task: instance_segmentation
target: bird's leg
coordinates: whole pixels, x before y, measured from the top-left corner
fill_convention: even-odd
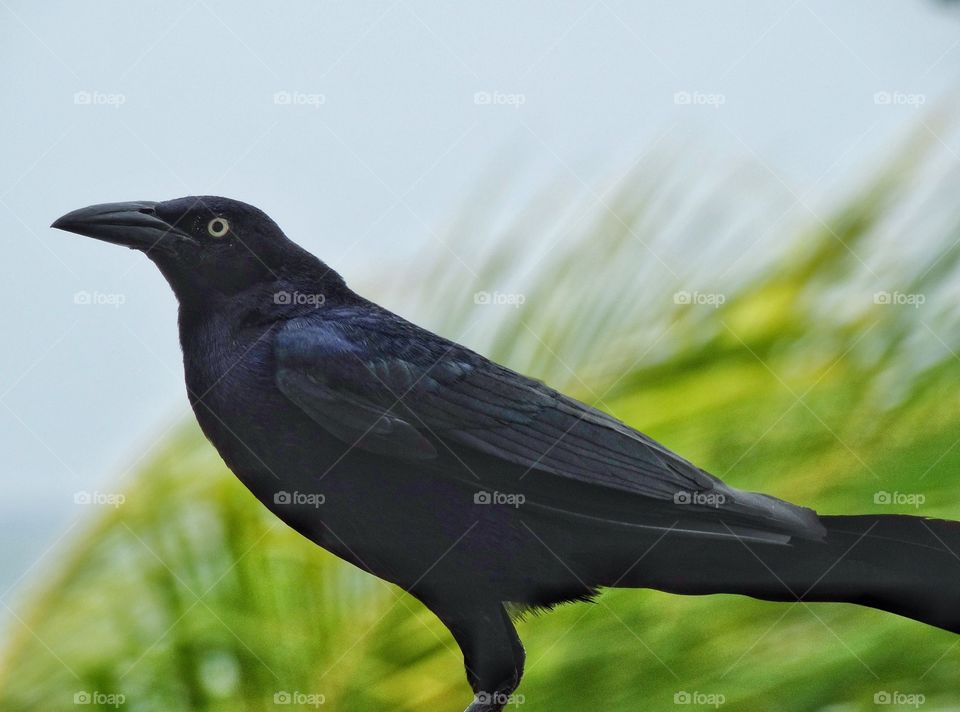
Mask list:
[[[474,700],[465,712],[501,712],[511,700],[511,695],[519,684],[523,671],[525,653],[514,626],[501,603],[455,607],[454,613],[448,605],[442,614],[434,610],[452,633],[462,651],[467,678],[474,692]]]

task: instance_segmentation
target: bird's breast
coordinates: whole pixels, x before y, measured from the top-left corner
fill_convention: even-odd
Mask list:
[[[291,441],[303,436],[302,429],[310,426],[300,418],[276,387],[273,378],[274,368],[270,327],[248,332],[212,326],[197,327],[182,335],[185,379],[190,404],[205,435],[218,450],[226,463],[245,484],[264,476],[279,479],[278,468],[288,473],[295,463],[282,461],[278,456]]]

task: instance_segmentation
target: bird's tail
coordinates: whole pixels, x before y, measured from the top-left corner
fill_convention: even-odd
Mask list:
[[[605,585],[621,587],[643,587],[684,594],[738,593],[764,600],[818,602],[847,602],[887,611],[960,634],[960,523],[901,515],[861,515],[819,517],[828,534],[818,541],[793,538],[786,544],[759,543],[735,537],[709,540],[671,532],[654,545],[637,561],[637,546],[630,547],[633,566],[628,574]]]

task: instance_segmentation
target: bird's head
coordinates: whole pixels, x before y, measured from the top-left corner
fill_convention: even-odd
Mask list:
[[[328,283],[342,283],[338,275],[309,253],[288,239],[279,226],[262,211],[243,202],[215,196],[192,196],[161,202],[145,201],[99,204],[72,211],[56,220],[51,227],[87,236],[143,252],[157,265],[183,303],[188,300],[219,295],[228,297],[261,285],[281,284],[303,278],[318,280]]]

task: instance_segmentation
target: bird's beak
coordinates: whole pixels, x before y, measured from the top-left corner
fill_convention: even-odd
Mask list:
[[[168,249],[178,242],[196,242],[192,237],[158,217],[153,209],[158,203],[150,201],[132,201],[92,205],[67,213],[52,223],[51,227],[75,233],[146,252],[155,249]]]

